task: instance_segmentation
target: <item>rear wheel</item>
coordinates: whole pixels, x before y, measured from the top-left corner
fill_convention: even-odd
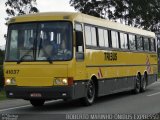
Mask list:
[[[141,92],[145,92],[147,87],[147,76],[145,74],[144,76],[141,83]]]
[[[31,102],[32,106],[37,107],[43,106],[45,101],[46,100],[30,100],[30,104]]]
[[[85,98],[84,96],[83,100],[82,98],[84,105],[88,106],[94,103],[95,97],[95,85],[93,81],[94,80],[89,80],[87,84],[87,93]]]
[[[140,75],[137,75],[136,79],[136,83],[134,91],[135,94],[138,94],[140,92],[141,84],[140,85],[141,81],[140,83],[141,79]]]

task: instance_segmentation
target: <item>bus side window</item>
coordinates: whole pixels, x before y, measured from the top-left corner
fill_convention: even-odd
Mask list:
[[[100,28],[98,28],[98,34],[99,46],[102,47],[109,47],[108,33],[108,30]]]
[[[138,35],[137,35],[136,39],[137,37],[137,49],[141,51],[143,50],[143,37]]]
[[[76,24],[75,25],[76,39],[76,60],[83,60],[84,58],[84,51],[83,38],[83,34],[82,25],[78,23]]]
[[[125,33],[120,33],[120,39],[121,43],[120,41],[121,47],[123,49],[128,49],[128,45],[127,34]]]
[[[152,52],[156,51],[155,39],[154,38],[150,38],[150,49]]]
[[[129,34],[129,46],[130,50],[136,50],[136,42],[135,35],[131,34]]]
[[[111,30],[111,34],[112,44],[112,48],[119,48],[119,41],[118,32],[116,31]]]
[[[144,50],[150,51],[149,50],[149,39],[146,37],[144,37]]]

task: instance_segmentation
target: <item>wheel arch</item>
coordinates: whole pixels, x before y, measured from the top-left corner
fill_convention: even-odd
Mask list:
[[[136,73],[136,78],[138,77],[140,77],[140,83],[142,78],[142,75],[140,71],[137,71],[137,73]],[[135,81],[135,85],[136,85],[136,81]],[[135,79],[136,80],[136,79]]]
[[[146,70],[144,72],[144,76],[142,76],[147,78],[145,78],[147,83],[148,86],[148,74]]]
[[[98,79],[96,75],[92,75],[90,79],[93,80],[93,81],[95,85],[95,94],[97,98],[98,96],[98,89],[99,91]]]
[[[142,75],[140,71],[138,71],[136,75],[137,76],[141,77],[140,78],[141,80]]]

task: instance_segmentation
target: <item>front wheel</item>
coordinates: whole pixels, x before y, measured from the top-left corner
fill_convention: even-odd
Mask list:
[[[95,85],[93,81],[94,80],[89,80],[87,84],[87,93],[85,98],[84,96],[83,100],[82,98],[84,105],[88,106],[93,104],[95,99]]]
[[[46,100],[30,100],[30,104],[31,102],[32,106],[37,107],[43,106],[45,101]]]
[[[137,74],[135,87],[134,89],[134,93],[137,94],[140,92],[141,84],[140,85],[141,81],[141,77],[138,75]]]

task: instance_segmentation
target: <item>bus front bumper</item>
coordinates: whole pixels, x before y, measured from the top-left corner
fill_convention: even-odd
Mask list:
[[[62,86],[46,87],[27,87],[11,86],[5,86],[6,96],[9,98],[18,98],[27,100],[36,99],[52,100],[53,99],[73,99],[74,91],[74,86]]]

